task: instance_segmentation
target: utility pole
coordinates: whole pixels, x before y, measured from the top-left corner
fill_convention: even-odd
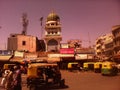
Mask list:
[[[43,37],[43,17],[41,17],[40,20],[41,32],[41,40]]]
[[[91,48],[91,42],[89,33],[88,31],[88,36],[89,48]]]
[[[38,20],[40,20],[41,32],[41,42],[40,40],[41,51],[44,51],[45,49],[43,43],[44,42],[43,37],[43,17],[42,17]]]

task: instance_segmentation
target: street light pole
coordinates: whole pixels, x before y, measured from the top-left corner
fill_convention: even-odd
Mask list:
[[[43,37],[42,38],[43,33],[43,17],[40,18],[40,19],[41,31],[41,40]]]

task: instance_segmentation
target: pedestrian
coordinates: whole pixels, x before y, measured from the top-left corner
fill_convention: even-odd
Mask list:
[[[22,90],[21,82],[22,82],[21,78],[21,74],[20,65],[18,65],[14,67],[14,71],[15,69],[13,76],[13,90]]]
[[[13,81],[13,70],[14,69],[10,70],[6,79],[5,89],[8,90],[13,90],[12,86],[13,87],[12,83]]]
[[[6,69],[8,70],[5,70],[3,77],[1,81],[1,86],[5,87],[6,81],[7,81],[7,77],[10,71],[11,70]]]

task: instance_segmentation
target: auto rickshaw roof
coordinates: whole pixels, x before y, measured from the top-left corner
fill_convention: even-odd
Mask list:
[[[53,66],[57,66],[57,63],[32,63],[28,65],[30,66],[28,67],[44,67]]]
[[[104,62],[102,63],[104,64],[116,64],[116,62],[106,61]]]

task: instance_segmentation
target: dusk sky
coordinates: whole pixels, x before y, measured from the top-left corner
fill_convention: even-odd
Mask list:
[[[4,49],[6,48],[7,40],[11,33],[16,33],[20,34],[22,31],[22,25],[21,18],[23,13],[27,13],[29,21],[29,23],[27,31],[27,35],[31,35],[36,36],[40,39],[41,39],[41,28],[39,19],[42,17],[43,17],[43,25],[45,25],[45,22],[48,15],[50,13],[53,11],[59,15],[62,27],[62,36],[63,38],[62,43],[66,43],[67,41],[68,40],[73,39],[77,39],[82,40],[82,46],[86,46],[85,47],[89,46],[89,40],[91,41],[91,45],[95,44],[95,40],[100,36],[109,33],[111,33],[112,26],[120,24],[120,0],[0,0],[0,49]]]

